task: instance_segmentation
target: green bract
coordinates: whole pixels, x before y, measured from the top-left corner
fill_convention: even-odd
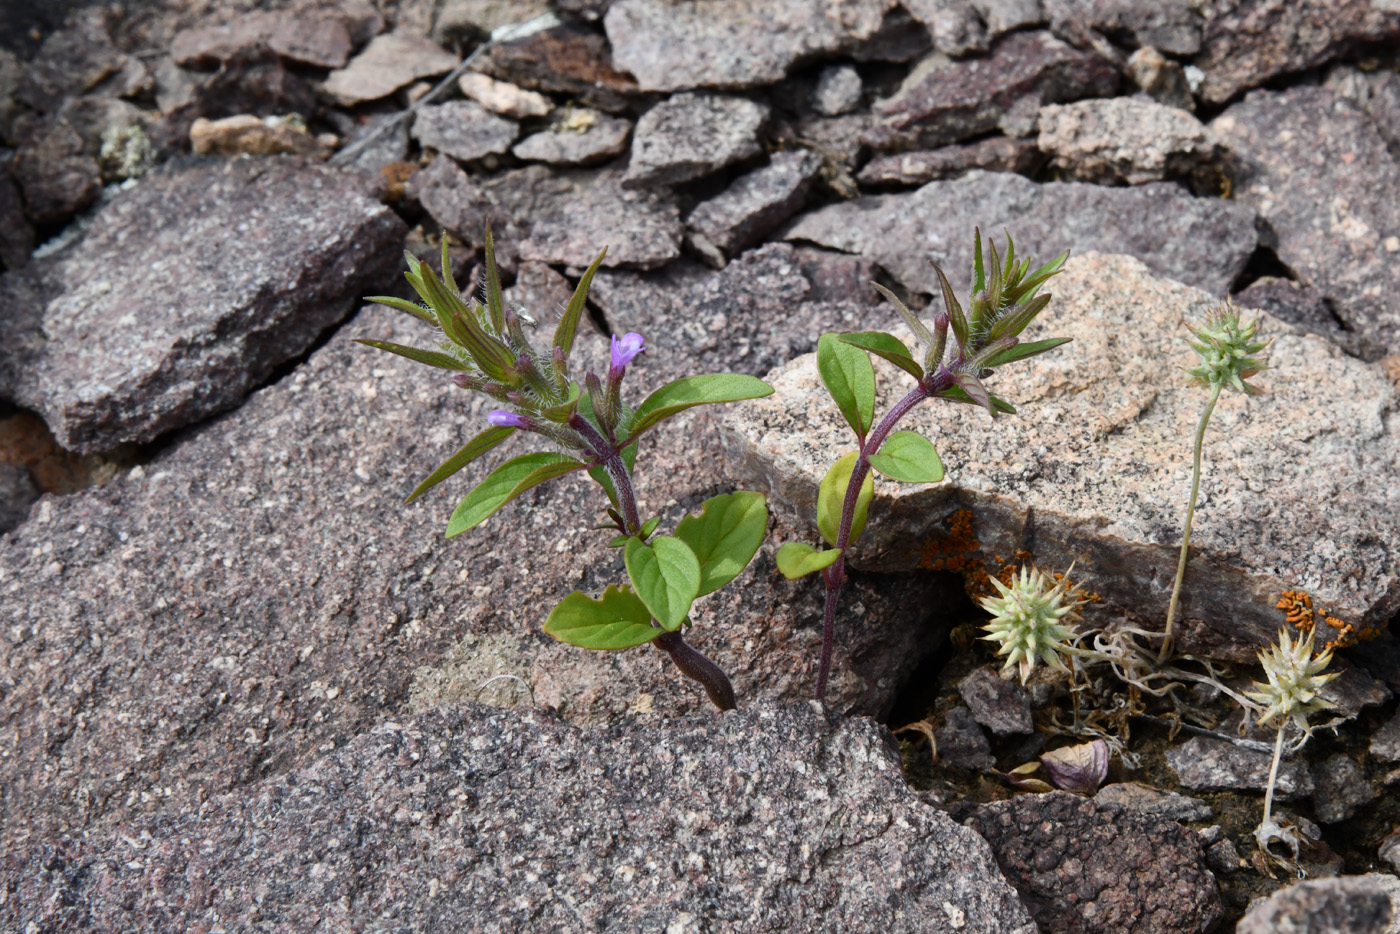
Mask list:
[[[1262,353],[1272,340],[1256,341],[1259,321],[1241,322],[1239,309],[1228,298],[1212,308],[1199,322],[1191,326],[1191,336],[1186,340],[1201,361],[1196,366],[1186,368],[1194,384],[1208,387],[1223,385],[1249,395],[1260,395],[1262,390],[1244,381],[1269,366],[1256,355]]]

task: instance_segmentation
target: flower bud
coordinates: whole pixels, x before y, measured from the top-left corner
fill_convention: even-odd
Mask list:
[[[530,420],[518,414],[502,410],[495,410],[487,414],[487,421],[494,426],[523,429],[528,429],[533,426]]]

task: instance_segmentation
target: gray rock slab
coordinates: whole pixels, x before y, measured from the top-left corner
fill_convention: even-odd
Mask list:
[[[1342,97],[1350,100],[1369,114],[1394,155],[1400,160],[1400,73],[1386,69],[1364,70],[1351,65],[1341,64],[1330,69],[1323,86]]]
[[[517,158],[557,165],[589,165],[606,161],[627,152],[632,126],[630,121],[592,111],[572,111],[568,120],[560,122],[543,131],[531,135],[514,146],[512,151]]]
[[[345,106],[353,106],[382,98],[421,79],[439,76],[447,73],[457,66],[459,59],[423,36],[406,31],[377,35],[341,69],[332,72],[322,86],[322,91],[335,102]]]
[[[958,682],[957,688],[975,720],[999,736],[1033,733],[1034,729],[1031,713],[1029,696],[1019,683],[1001,679],[994,668],[985,666],[975,670]]]
[[[991,137],[968,144],[955,144],[936,149],[875,156],[857,174],[858,181],[869,186],[907,186],[920,185],[933,180],[957,177],[975,169],[1031,175],[1045,160],[1034,140],[1000,136]]]
[[[973,771],[984,771],[995,766],[990,743],[981,726],[966,707],[955,707],[948,711],[934,731],[937,748],[937,764]]]
[[[936,487],[877,483],[870,524],[850,556],[856,567],[891,569],[923,566],[933,545],[948,538],[944,520],[956,509],[970,509],[982,560],[1027,549],[1042,568],[1067,568],[1072,562],[1104,602],[1089,613],[1094,625],[1112,625],[1120,613],[1151,629],[1161,628],[1174,575],[1182,512],[1190,481],[1189,447],[1205,399],[1179,375],[1196,358],[1181,340],[1183,322],[1211,306],[1205,293],[1156,276],[1132,258],[1094,254],[1072,257],[1050,288],[1056,299],[1026,339],[1063,335],[1075,338],[1067,347],[995,373],[989,389],[1019,407],[1020,415],[995,421],[971,406],[922,404],[900,426],[927,435],[938,448],[949,475]],[[1232,396],[1218,405],[1212,421],[1178,631],[1187,651],[1251,663],[1284,621],[1275,606],[1284,590],[1301,588],[1359,628],[1388,620],[1400,603],[1400,535],[1394,527],[1400,493],[1389,480],[1400,463],[1400,436],[1388,415],[1400,400],[1383,368],[1353,359],[1326,342],[1265,317],[1261,330],[1276,337],[1269,353],[1289,365],[1268,372],[1266,396]],[[836,455],[852,448],[850,430],[826,399],[811,355],[768,375],[776,395],[742,405],[725,420],[732,456],[782,501],[810,517],[819,481]],[[901,377],[881,366],[876,411],[885,411],[905,392]],[[861,329],[894,326],[894,314],[868,316]],[[1132,327],[1122,327],[1125,309],[1132,309]]]
[[[1035,925],[981,838],[922,802],[907,788],[886,731],[864,720],[833,723],[810,707],[765,704],[726,717],[583,731],[543,711],[503,712],[470,704],[377,726],[292,774],[191,810],[152,817],[127,830],[126,841],[152,841],[138,854],[117,834],[85,842],[56,862],[34,847],[20,865],[0,871],[15,893],[0,910],[7,927],[64,925],[83,915],[99,928],[147,931],[196,928],[214,916],[230,928],[255,927],[271,916],[293,929],[322,925],[366,930],[384,925],[386,908],[429,929],[492,932],[563,930],[698,931],[713,921],[732,931],[884,932],[941,930],[989,934],[1034,934]],[[151,875],[187,880],[190,888],[177,897],[150,885]],[[79,862],[90,867],[79,879],[67,875]]]
[[[53,113],[67,98],[87,92],[122,70],[127,58],[116,46],[112,36],[112,26],[119,15],[105,7],[91,7],[84,9],[75,9],[62,26],[49,32],[29,63],[15,94],[16,99],[42,113]]]
[[[1236,927],[1237,934],[1386,934],[1391,930],[1392,910],[1390,897],[1382,886],[1369,876],[1344,876],[1335,878],[1309,879],[1292,884],[1251,905]]]
[[[422,107],[414,117],[412,135],[423,146],[439,151],[462,161],[474,161],[490,155],[506,153],[519,134],[519,125],[514,121],[495,115],[474,101],[460,100]]]
[[[985,24],[989,33],[994,37],[1011,31],[1045,23],[1046,15],[1042,0],[970,0],[971,4]]]
[[[1225,151],[1211,132],[1193,115],[1181,109],[1132,97],[1080,101],[1064,105],[1047,105],[1041,109],[1038,120],[1038,148],[1050,156],[1050,164],[1066,177],[1106,184],[1138,184],[1178,176],[1185,176],[1205,165],[1219,161]]]
[[[171,58],[177,65],[202,69],[214,68],[243,49],[265,44],[288,61],[320,68],[339,69],[347,64],[353,45],[345,20],[326,11],[301,16],[286,12],[254,11],[244,14],[228,24],[185,28],[175,34],[170,47]]]
[[[895,94],[874,104],[872,110],[880,121],[865,134],[865,142],[877,150],[933,148],[1000,129],[1010,135],[1025,136],[1034,129],[1035,116],[1040,105],[1113,94],[1119,83],[1117,67],[1096,53],[1078,50],[1043,31],[1017,32],[998,40],[987,55],[955,61],[936,53],[917,63]]]
[[[5,395],[42,414],[63,447],[80,452],[104,450],[126,441],[146,441],[234,406],[277,365],[302,352],[325,328],[348,314],[364,288],[390,279],[405,228],[391,210],[358,194],[347,178],[294,161],[278,159],[228,163],[193,163],[156,172],[103,207],[80,244],[54,259],[43,274],[48,283],[39,302],[42,350],[19,367],[6,367]],[[10,298],[21,285],[9,283],[10,273],[0,288]]]
[[[1015,174],[972,171],[958,179],[934,181],[913,192],[866,196],[851,202],[831,205],[798,217],[782,236],[868,256],[908,288],[933,295],[940,289],[930,260],[940,263],[961,290],[961,272],[971,268],[971,231],[979,225],[984,233],[1010,230],[1020,255],[1050,257],[1069,248],[1075,255],[1092,249],[1135,255],[1153,270],[1218,295],[1224,294],[1242,271],[1256,244],[1252,209],[1225,199],[1197,199],[1168,182],[1121,188],[1075,183],[1035,183]]]
[[[1150,46],[1175,56],[1192,56],[1200,49],[1204,22],[1200,5],[1186,0],[1044,0],[1051,28],[1066,37],[1074,37],[1079,30],[1087,28],[1122,39],[1132,46]]]
[[[622,181],[625,187],[638,188],[672,184],[693,180],[755,155],[761,151],[758,134],[769,113],[768,107],[740,97],[702,93],[684,93],[675,95],[652,108],[640,117],[636,125],[629,164]]]
[[[471,68],[497,79],[507,81],[524,88],[563,95],[586,106],[614,113],[629,111],[638,96],[637,80],[614,64],[613,53],[606,38],[595,30],[575,23],[552,23],[544,19],[544,27],[502,38],[485,49]]]
[[[1208,104],[1221,105],[1242,91],[1259,86],[1274,77],[1318,66],[1364,43],[1393,42],[1400,34],[1400,10],[1392,4],[1370,0],[1250,0],[1240,3],[1211,6],[1204,25],[1202,47],[1194,62],[1205,74],[1196,94]]]
[[[929,31],[934,51],[947,55],[962,56],[972,52],[983,52],[988,48],[989,40],[984,22],[969,0],[904,0],[903,4],[914,18]]]
[[[1167,749],[1167,761],[1184,787],[1194,791],[1265,791],[1273,757],[1269,751],[1243,747],[1223,740],[1197,736]],[[1280,765],[1274,793],[1279,800],[1295,800],[1312,794],[1315,786],[1311,768],[1303,758],[1283,759]]]
[[[1121,782],[1103,786],[1094,797],[1097,802],[1123,806],[1160,820],[1185,821],[1204,821],[1212,818],[1213,810],[1206,801],[1178,793],[1164,791],[1134,782]]]
[[[1400,712],[1397,712],[1379,729],[1372,734],[1369,747],[1371,755],[1385,762],[1393,762],[1400,761]]]
[[[1091,934],[1140,934],[1167,932],[1207,933],[1218,924],[1224,913],[1214,878],[1205,865],[1201,846],[1195,834],[1172,821],[1164,821],[1127,808],[1059,792],[1025,795],[992,804],[954,806],[951,813],[987,839],[1005,876],[1015,886],[1042,931],[1081,931]]]
[[[730,255],[750,246],[795,213],[802,207],[822,165],[820,157],[804,149],[775,153],[768,165],[735,179],[721,194],[697,206],[686,219],[688,229]]]
[[[832,65],[823,69],[813,93],[813,105],[819,113],[829,116],[836,116],[852,111],[860,105],[863,94],[863,83],[857,70],[852,65]]]
[[[1400,351],[1400,308],[1388,297],[1400,289],[1400,169],[1372,121],[1353,104],[1320,87],[1300,87],[1284,92],[1254,92],[1211,122],[1211,128],[1237,158],[1233,198],[1258,210],[1262,240],[1297,277],[1328,300],[1339,319],[1361,339],[1392,353]]]
[[[797,62],[850,50],[879,33],[886,15],[895,5],[894,0],[852,0],[830,9],[804,0],[761,0],[747,4],[716,0],[618,0],[609,7],[604,24],[617,66],[635,76],[643,91],[675,91],[703,87],[735,89],[761,86],[781,80]]]
[[[1302,330],[1321,336],[1342,347],[1352,354],[1368,360],[1384,356],[1383,348],[1354,331],[1343,329],[1328,298],[1315,288],[1292,280],[1273,277],[1262,277],[1234,295],[1235,301],[1243,307],[1258,308]]]
[[[1335,824],[1349,819],[1361,808],[1376,800],[1378,793],[1374,786],[1367,780],[1360,766],[1355,760],[1343,753],[1337,753],[1317,764],[1314,769],[1316,786],[1312,797],[1315,817],[1321,824]]]

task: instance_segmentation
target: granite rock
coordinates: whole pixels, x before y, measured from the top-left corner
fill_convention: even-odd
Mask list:
[[[955,707],[946,712],[934,732],[937,749],[936,760],[938,764],[971,771],[984,771],[993,767],[995,763],[990,744],[983,730],[966,707]]]
[[[1072,345],[996,373],[990,389],[1020,408],[1020,416],[989,422],[986,413],[970,406],[927,404],[914,409],[901,425],[934,440],[949,474],[934,487],[877,483],[870,524],[850,556],[854,566],[882,571],[928,566],[936,545],[960,548],[975,560],[1029,551],[1039,566],[1059,570],[1073,563],[1102,600],[1091,615],[1096,626],[1132,619],[1148,629],[1160,629],[1175,572],[1182,510],[1189,487],[1189,445],[1204,399],[1178,373],[1195,359],[1181,340],[1184,321],[1211,306],[1209,295],[1155,275],[1129,256],[1073,256],[1050,287],[1056,299],[1026,338],[1072,335]],[[1275,338],[1270,354],[1289,365],[1268,372],[1268,394],[1254,398],[1232,395],[1215,409],[1178,626],[1178,643],[1187,652],[1248,662],[1275,637],[1284,613],[1274,608],[1283,590],[1300,588],[1359,628],[1382,624],[1400,607],[1400,536],[1390,519],[1400,507],[1391,477],[1400,461],[1400,440],[1390,415],[1400,398],[1382,368],[1350,358],[1324,341],[1265,317],[1261,331]],[[850,447],[849,429],[826,399],[811,355],[768,375],[776,395],[741,405],[724,420],[733,458],[774,496],[809,517],[832,453]],[[945,520],[957,509],[970,509],[977,545],[950,540]],[[882,368],[876,411],[886,411],[904,389]],[[895,325],[896,316],[870,316],[861,329]],[[1125,309],[1132,309],[1133,327],[1121,327]],[[1018,255],[1045,258],[1043,251],[1024,249]]]
[[[1050,156],[1050,165],[1067,177],[1105,184],[1138,184],[1178,176],[1188,176],[1205,165],[1219,161],[1225,151],[1212,133],[1189,112],[1152,101],[1125,97],[1043,106],[1038,119],[1038,148]]]
[[[1240,870],[1245,864],[1233,842],[1229,838],[1220,840],[1208,846],[1206,853],[1207,864],[1217,876],[1228,876]]]
[[[1186,0],[1044,0],[1052,31],[1068,38],[1086,28],[1111,36],[1132,47],[1152,46],[1173,56],[1191,56],[1199,51],[1202,39],[1203,17],[1200,9],[1202,4]]]
[[[1386,724],[1372,734],[1370,740],[1369,750],[1372,756],[1384,762],[1392,763],[1400,760],[1400,712],[1397,712]]]
[[[1125,808],[1060,792],[1019,796],[987,805],[959,804],[952,808],[953,815],[987,839],[1002,870],[1043,931],[1079,931],[1088,934],[1138,934],[1174,932],[1207,933],[1218,924],[1224,913],[1214,878],[1205,866],[1202,849],[1194,833],[1171,821],[1165,821]]]
[[[517,158],[557,165],[588,165],[606,161],[627,152],[632,129],[631,121],[598,112],[584,109],[570,111],[568,117],[516,144],[512,151]]]
[[[799,217],[782,236],[868,256],[911,290],[934,295],[939,289],[930,259],[956,277],[971,267],[971,232],[978,224],[984,232],[1009,230],[1022,256],[1050,257],[1068,248],[1075,254],[1095,249],[1133,255],[1157,272],[1217,294],[1224,294],[1242,271],[1256,244],[1253,211],[1232,201],[1193,198],[1172,183],[1150,183],[1128,189],[1077,183],[1035,183],[1015,174],[974,171],[958,179],[931,182],[913,192],[866,196],[851,202],[828,206]]]
[[[507,81],[523,88],[564,95],[586,106],[613,113],[626,112],[638,95],[637,81],[614,66],[613,55],[604,36],[577,24],[557,22],[547,18],[540,21],[539,26],[494,43],[484,51],[472,68],[499,80]]]
[[[972,52],[985,52],[989,44],[986,27],[969,0],[903,0],[904,5],[915,19],[919,21],[929,32],[934,50],[945,55],[962,56]]]
[[[1384,349],[1353,331],[1343,329],[1331,303],[1325,296],[1314,288],[1289,279],[1265,276],[1258,279],[1234,295],[1235,301],[1243,307],[1258,308],[1304,331],[1319,335],[1344,348],[1347,352],[1365,359],[1375,359],[1384,355]]]
[[[905,785],[887,733],[864,720],[834,724],[810,706],[761,705],[725,717],[581,731],[545,711],[504,712],[467,704],[381,724],[291,774],[210,801],[197,811],[170,810],[122,831],[66,846],[57,860],[37,846],[8,856],[0,874],[15,893],[0,909],[7,927],[66,925],[87,917],[96,928],[194,929],[213,916],[229,928],[256,927],[272,916],[293,929],[320,925],[364,930],[384,925],[386,910],[432,929],[491,932],[562,930],[700,931],[710,918],[732,931],[884,932],[938,930],[988,934],[1032,934],[1037,928],[979,837],[918,800]],[[151,876],[188,880],[178,896],[151,886]]]
[[[436,7],[431,36],[435,42],[460,51],[469,51],[472,45],[485,39],[503,27],[517,27],[537,17],[548,14],[550,4],[545,0],[445,0]]]
[[[1361,808],[1375,800],[1379,794],[1366,778],[1357,762],[1343,753],[1336,753],[1315,766],[1315,788],[1312,797],[1315,817],[1321,824],[1335,824],[1349,819]]]
[[[1267,785],[1272,759],[1270,751],[1243,747],[1226,741],[1197,736],[1167,749],[1167,761],[1184,787],[1194,791],[1264,791]],[[1311,768],[1305,758],[1283,759],[1280,764],[1275,791],[1277,800],[1295,800],[1312,794],[1315,786]]]
[[[277,365],[302,352],[325,328],[348,313],[357,294],[374,283],[387,281],[404,228],[390,210],[357,195],[342,177],[284,160],[175,167],[152,176],[103,207],[79,245],[56,258],[42,273],[48,283],[36,305],[43,315],[41,354],[11,372],[3,391],[11,398],[43,415],[64,447],[78,451],[103,450],[126,441],[145,441],[233,406]],[[12,298],[18,286],[7,281],[4,291]]]
[[[918,63],[893,95],[875,103],[872,109],[880,121],[865,134],[865,142],[877,150],[937,147],[1000,129],[1011,135],[1023,136],[1033,131],[1036,113],[1041,105],[1112,94],[1118,86],[1118,68],[1095,53],[1077,50],[1045,32],[1015,32],[997,41],[988,55],[953,62],[937,53]]]
[[[644,188],[690,181],[756,155],[761,151],[758,134],[769,114],[767,107],[744,98],[711,94],[684,93],[675,95],[652,108],[640,117],[636,125],[629,164],[622,184],[628,188]]]
[[[514,119],[522,119],[547,116],[553,108],[553,102],[538,92],[524,89],[505,81],[500,81],[480,72],[468,71],[458,79],[458,85],[463,94],[493,112]]]
[[[294,154],[313,156],[324,160],[334,148],[336,140],[334,134],[312,135],[299,123],[271,118],[260,118],[250,115],[241,115],[213,121],[202,118],[196,119],[191,127],[191,149],[197,155],[233,156],[241,154],[258,155]]]
[[[1001,679],[994,667],[984,666],[975,670],[958,682],[957,689],[975,720],[998,736],[1033,733],[1034,729],[1028,693],[1017,683]]]
[[[1300,87],[1284,92],[1254,92],[1211,122],[1211,128],[1239,161],[1234,173],[1234,198],[1258,210],[1262,243],[1271,247],[1300,283],[1319,292],[1343,325],[1361,340],[1391,354],[1400,351],[1400,309],[1387,298],[1400,288],[1400,169],[1371,120],[1356,106],[1319,87]]]
[[[1383,887],[1368,876],[1344,876],[1335,878],[1308,879],[1288,886],[1252,904],[1236,927],[1237,934],[1387,934],[1391,929],[1392,910],[1390,898]]]
[[[412,135],[423,147],[432,149],[462,161],[474,161],[488,156],[506,153],[519,134],[517,122],[495,115],[474,101],[468,99],[421,107],[413,120]]]
[[[1094,797],[1097,802],[1117,805],[1128,808],[1155,819],[1185,822],[1210,820],[1214,814],[1211,806],[1204,800],[1173,792],[1164,791],[1134,782],[1121,782],[1103,786]]]
[[[61,224],[97,199],[101,191],[101,171],[97,160],[85,152],[83,138],[65,121],[51,117],[23,134],[11,164],[10,172],[20,191],[25,215],[36,225],[47,226]]]
[[[685,220],[694,240],[700,240],[730,256],[752,245],[802,207],[821,167],[821,158],[807,150],[775,152],[769,164],[738,178],[719,195],[698,205]]]
[[[753,3],[734,3],[727,0],[615,0],[603,20],[617,66],[635,76],[642,91],[676,91],[702,87],[733,89],[754,87],[779,81],[799,61],[827,57],[850,50],[879,33],[896,0],[851,0],[834,6],[810,3],[806,0],[759,0]]]
[[[970,0],[971,4],[985,24],[989,33],[995,37],[1014,30],[1044,24],[1046,20],[1046,14],[1042,0]]]
[[[1339,96],[1348,99],[1368,113],[1395,157],[1400,160],[1400,72],[1382,69],[1367,71],[1348,64],[1339,64],[1330,69],[1323,86]]]
[[[931,180],[957,177],[975,169],[1030,175],[1045,161],[1034,140],[997,136],[966,144],[956,144],[934,149],[876,156],[861,169],[857,177],[862,184],[874,186],[902,186],[921,185]]]
[[[1195,103],[1183,68],[1176,60],[1169,59],[1154,47],[1144,46],[1135,51],[1128,59],[1127,65],[1137,86],[1161,104],[1188,111],[1194,111]]]
[[[128,57],[115,46],[112,35],[113,20],[117,18],[107,7],[96,6],[76,11],[62,27],[51,32],[43,40],[22,78],[14,98],[42,114],[53,113],[66,100],[95,88],[106,79],[120,72]]]
[[[353,106],[385,97],[421,79],[444,75],[458,65],[458,58],[421,35],[401,31],[375,36],[366,47],[353,57],[345,67],[332,72],[322,86],[322,91],[335,102],[344,106]]]
[[[19,465],[0,461],[0,533],[7,532],[21,523],[27,518],[31,507],[41,494],[34,484],[28,470]]]
[[[170,47],[171,59],[180,66],[202,69],[213,68],[244,49],[261,45],[267,46],[288,61],[319,68],[338,69],[345,66],[352,50],[351,36],[344,19],[328,14],[301,16],[288,12],[252,11],[226,24],[188,28],[176,33]]]
[[[852,65],[832,65],[823,69],[813,92],[813,104],[818,113],[828,116],[837,116],[851,111],[859,107],[863,94],[863,85],[858,71]]]

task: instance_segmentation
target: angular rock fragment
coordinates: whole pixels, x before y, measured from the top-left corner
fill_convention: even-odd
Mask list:
[[[1131,47],[1152,46],[1174,56],[1192,56],[1201,48],[1203,21],[1200,5],[1189,0],[1153,0],[1149,3],[1138,0],[1044,0],[1051,28],[1064,38],[1072,38],[1086,28],[1108,35]]]
[[[1369,747],[1371,755],[1384,762],[1395,762],[1400,761],[1400,712],[1397,712],[1386,724],[1372,734]]]
[[[1307,332],[1319,335],[1342,347],[1352,354],[1367,359],[1375,359],[1384,355],[1384,348],[1350,330],[1344,330],[1330,301],[1315,288],[1287,279],[1272,277],[1262,277],[1234,295],[1235,301],[1243,307],[1260,309]]]
[[[1361,808],[1378,798],[1378,793],[1364,775],[1361,768],[1355,760],[1343,753],[1336,753],[1318,764],[1315,769],[1315,787],[1312,797],[1315,817],[1320,823],[1327,824],[1339,823],[1350,818]]]
[[[632,191],[624,187],[626,178],[614,170],[563,172],[550,183],[551,189],[565,193],[565,197],[538,204],[530,219],[529,235],[520,245],[520,259],[584,268],[590,264],[604,245],[608,246],[606,267],[629,266],[648,269],[665,265],[679,255],[681,232],[678,209],[673,201],[653,193]]]
[[[730,255],[750,246],[801,208],[821,166],[821,159],[810,151],[799,150],[775,153],[768,165],[738,178],[718,196],[697,206],[685,221],[696,238]]]
[[[630,162],[622,182],[625,188],[639,188],[680,183],[704,176],[725,166],[755,156],[761,149],[757,134],[770,113],[767,107],[740,97],[709,94],[684,93],[675,95],[643,114],[636,124]]]
[[[1140,89],[1162,104],[1188,111],[1194,111],[1195,106],[1190,87],[1183,68],[1179,63],[1166,57],[1158,50],[1150,46],[1145,46],[1135,51],[1129,58],[1127,63],[1134,81]]]
[[[1038,119],[1038,148],[1051,156],[1051,165],[1069,177],[1100,183],[1140,184],[1175,176],[1183,176],[1220,159],[1224,150],[1211,132],[1192,115],[1183,110],[1135,98],[1123,97],[1043,106]]]
[[[859,106],[863,92],[863,85],[858,71],[851,65],[833,65],[823,69],[813,93],[813,104],[819,113],[829,116],[836,116],[850,111]]]
[[[498,81],[482,73],[469,71],[458,78],[458,85],[463,94],[495,113],[515,119],[546,116],[553,108],[552,102],[542,94],[524,89],[504,81]]]
[[[1285,931],[1301,934],[1368,934],[1390,930],[1392,919],[1391,897],[1372,875],[1366,876],[1345,876],[1334,878],[1307,879],[1293,884],[1251,905],[1236,927],[1236,934],[1278,934]]]
[[[961,56],[973,52],[984,52],[988,47],[989,41],[984,23],[968,0],[903,0],[904,4],[914,18],[924,25],[929,32],[934,50],[951,56]]]
[[[937,149],[876,156],[863,167],[856,178],[865,185],[920,185],[932,180],[956,177],[974,169],[1030,175],[1045,159],[1033,140],[998,136],[967,144],[955,144]]]
[[[1034,725],[1031,716],[1029,696],[1019,684],[1001,679],[993,668],[985,666],[975,670],[957,683],[958,690],[975,720],[999,736],[1033,733]]]
[[[1042,0],[970,0],[971,6],[975,9],[986,26],[989,33],[994,38],[1010,31],[1045,23],[1046,16]]]
[[[98,928],[128,927],[132,916],[158,915],[171,928],[197,928],[213,906],[228,928],[249,927],[272,915],[293,927],[374,928],[386,905],[443,930],[517,932],[552,930],[696,930],[695,919],[720,917],[731,931],[791,930],[872,933],[908,927],[909,919],[958,919],[949,929],[968,934],[1032,934],[1036,927],[980,837],[922,802],[906,787],[886,733],[866,720],[833,724],[808,705],[755,705],[730,716],[582,731],[543,711],[505,712],[468,703],[381,725],[292,774],[76,844],[56,859],[37,843],[15,852],[0,877],[14,895],[0,906],[0,923],[17,930],[23,915],[57,927],[80,914]],[[147,875],[196,880],[206,898],[162,896]],[[62,899],[48,897],[57,880],[80,862],[93,870],[72,878]],[[124,838],[162,840],[134,859]]]
[[[1095,53],[1077,50],[1045,32],[1012,33],[997,42],[987,56],[954,61],[935,55],[917,64],[894,95],[875,104],[872,111],[881,119],[865,136],[866,143],[877,149],[932,148],[999,129],[1011,135],[1025,135],[1032,130],[1039,105],[1112,94],[1118,86],[1117,66]]]
[[[1194,791],[1266,791],[1272,760],[1271,753],[1265,749],[1246,748],[1223,740],[1197,736],[1167,749],[1167,761],[1184,787]],[[1302,757],[1281,761],[1274,793],[1278,800],[1292,800],[1307,797],[1314,792],[1314,780],[1309,763]]]
[[[113,13],[102,5],[76,11],[63,28],[54,31],[46,37],[24,74],[14,97],[42,114],[52,113],[67,99],[90,90],[121,70],[127,59],[115,46],[111,33]]]
[[[877,482],[870,523],[850,557],[856,567],[885,570],[930,566],[942,547],[976,561],[1029,549],[1039,567],[1077,567],[1104,601],[1092,613],[1097,626],[1125,616],[1152,630],[1162,626],[1179,548],[1180,515],[1189,490],[1189,462],[1181,449],[1198,422],[1203,393],[1186,385],[1178,370],[1195,360],[1180,339],[1183,321],[1211,307],[1209,295],[1155,275],[1131,257],[1074,255],[1049,287],[1055,302],[1025,339],[1071,336],[1074,343],[995,373],[988,388],[1020,409],[1020,415],[991,423],[979,408],[929,402],[913,410],[900,425],[932,439],[949,473],[941,485],[920,487]],[[1276,338],[1269,354],[1288,365],[1269,371],[1267,395],[1221,401],[1212,432],[1178,625],[1183,651],[1246,662],[1274,638],[1285,614],[1274,608],[1283,591],[1302,588],[1359,629],[1383,623],[1400,607],[1400,533],[1391,519],[1400,509],[1400,491],[1389,479],[1400,452],[1400,431],[1387,416],[1400,398],[1385,372],[1266,316],[1261,329]],[[801,516],[810,516],[831,453],[850,446],[849,430],[825,397],[812,355],[768,375],[777,393],[729,412],[724,423],[736,463]],[[945,521],[956,510],[969,509],[978,547],[949,537]],[[877,411],[885,411],[905,391],[892,369],[881,380]],[[1018,236],[1017,255],[1044,258],[1047,253],[1025,248]]]
[[[1095,795],[1095,800],[1104,803],[1120,805],[1156,819],[1187,822],[1209,820],[1214,814],[1209,804],[1203,800],[1172,792],[1167,792],[1134,782],[1123,782],[1106,785]]]
[[[572,110],[566,119],[560,121],[546,130],[529,136],[513,147],[512,151],[517,158],[557,165],[589,165],[608,160],[627,151],[632,125],[630,121],[589,110]]]
[[[96,200],[101,191],[100,165],[85,152],[83,138],[64,121],[52,118],[35,126],[23,136],[9,169],[20,190],[26,216],[36,225],[52,225],[61,223]]]
[[[545,0],[444,0],[436,9],[433,21],[432,38],[447,47],[470,51],[470,46],[491,36],[494,31],[503,27],[518,27],[537,17],[548,14],[550,4]]]
[[[166,112],[161,122],[152,132],[152,139],[168,150],[179,150],[188,144],[189,132],[194,120],[203,117],[211,120],[246,114],[262,117],[312,114],[316,105],[315,93],[308,82],[289,69],[276,54],[265,48],[254,48],[239,52],[191,90],[188,100]]]
[[[1233,201],[1194,198],[1172,183],[1152,183],[1125,189],[1077,183],[1034,183],[1018,175],[973,171],[958,179],[932,182],[913,192],[870,196],[822,208],[799,217],[782,236],[864,255],[876,261],[907,287],[930,295],[940,291],[930,260],[937,262],[952,276],[971,268],[971,230],[979,224],[984,233],[1011,231],[1019,254],[1049,258],[1062,250],[1119,252],[1134,255],[1156,271],[1217,294],[1223,294],[1240,274],[1256,245],[1253,211]]]
[[[438,151],[465,162],[507,152],[519,133],[518,123],[495,115],[474,101],[461,100],[419,108],[413,122],[412,135],[421,145]]]
[[[993,767],[995,763],[990,744],[984,732],[967,708],[955,707],[947,712],[934,732],[937,749],[937,762],[940,764],[973,771],[984,771]]]
[[[258,155],[292,154],[313,156],[324,160],[334,148],[336,139],[333,133],[313,137],[299,122],[256,117],[251,115],[242,115],[214,121],[198,118],[191,127],[191,148],[196,155],[228,156],[241,154]]]
[[[1367,114],[1323,88],[1300,87],[1284,92],[1256,91],[1212,121],[1211,128],[1237,158],[1233,197],[1259,211],[1263,240],[1302,284],[1316,291],[1344,326],[1361,340],[1391,354],[1400,351],[1400,308],[1390,297],[1400,292],[1400,168]]]
[[[565,95],[589,107],[615,113],[626,111],[638,92],[637,83],[632,77],[614,66],[612,54],[604,37],[582,26],[556,23],[492,43],[472,66],[474,70],[528,89]]]
[[[421,79],[444,75],[458,65],[458,58],[424,37],[408,32],[396,32],[377,36],[343,68],[332,72],[322,86],[322,90],[338,104],[352,106],[382,98]]]
[[[202,69],[215,67],[244,49],[265,44],[283,58],[299,64],[328,69],[338,69],[345,66],[353,47],[350,33],[343,18],[328,14],[304,16],[283,12],[252,11],[225,25],[195,27],[177,32],[170,46],[171,57],[177,65]]]
[[[1351,65],[1341,64],[1330,69],[1323,86],[1339,96],[1351,101],[1369,114],[1393,154],[1400,160],[1400,72],[1379,69],[1367,71]]]
[[[326,326],[344,317],[363,288],[384,280],[394,265],[403,227],[391,211],[356,194],[340,176],[279,160],[171,169],[147,179],[103,208],[81,242],[42,271],[49,284],[41,301],[45,342],[41,353],[6,382],[5,395],[42,414],[65,449],[87,452],[107,449],[126,441],[146,441],[235,405],[273,367],[305,349]]]

